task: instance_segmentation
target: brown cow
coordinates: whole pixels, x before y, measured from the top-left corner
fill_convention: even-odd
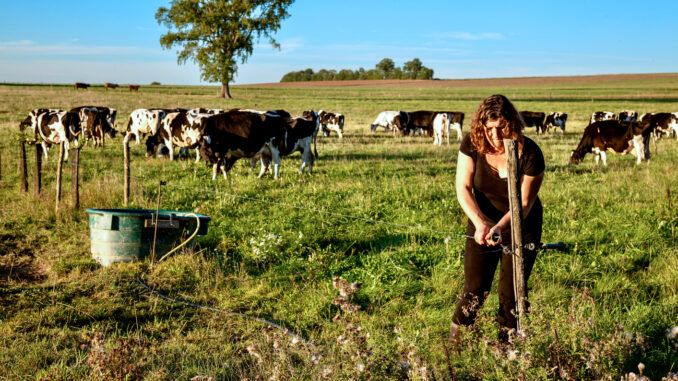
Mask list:
[[[598,163],[601,157],[604,165],[608,164],[605,151],[610,150],[618,154],[625,154],[630,152],[635,149],[638,165],[643,160],[650,160],[650,155],[648,143],[650,135],[653,129],[651,124],[646,122],[623,122],[614,119],[591,123],[587,126],[578,147],[573,151],[570,160],[570,164],[580,164],[586,153],[592,153],[596,155],[595,162]]]
[[[77,82],[74,84],[74,88],[75,90],[80,89],[85,89],[91,86],[89,85],[91,84]]]
[[[136,91],[138,92],[140,85],[129,85],[129,91]]]
[[[106,82],[104,86],[105,88],[106,89],[110,89],[108,88],[114,89],[118,87],[119,85],[114,83],[110,83]]]

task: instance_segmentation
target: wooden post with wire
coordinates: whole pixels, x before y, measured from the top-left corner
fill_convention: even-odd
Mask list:
[[[62,181],[63,165],[65,150],[65,144],[62,140],[59,147],[59,153],[57,165],[56,184],[55,210],[55,214],[58,212],[61,201],[62,185]]]
[[[130,162],[129,143],[126,138],[123,143],[124,159],[124,207],[129,205],[130,181]]]
[[[74,208],[79,208],[79,160],[80,146],[72,150],[71,158],[72,162],[72,172],[71,176],[72,182],[72,199]]]
[[[516,311],[517,331],[522,332],[524,327],[525,307],[525,289],[522,232],[523,220],[522,202],[518,164],[519,160],[519,149],[517,140],[508,139],[504,139],[505,154],[507,161],[507,168],[508,190],[511,218],[512,261],[513,265],[513,282],[516,305],[515,309]]]
[[[26,194],[28,191],[27,168],[25,142],[22,140],[20,144],[20,155],[19,170],[21,179],[20,180],[20,189],[22,194]]]
[[[41,179],[42,161],[43,149],[41,144],[35,143],[35,156],[36,162],[35,162],[34,185],[34,197],[39,198],[41,190]]]

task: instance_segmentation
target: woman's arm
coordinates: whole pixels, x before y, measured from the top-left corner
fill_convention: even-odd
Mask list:
[[[535,202],[543,180],[544,172],[536,176],[523,175],[521,178],[521,198],[523,218],[526,218]],[[500,241],[495,243],[488,238],[495,233],[501,235],[502,230],[510,228],[510,222],[511,214],[510,211],[505,214],[499,222],[489,230],[486,240],[490,240],[490,246],[500,243]]]
[[[456,172],[456,191],[458,200],[463,210],[474,225],[476,229],[474,236],[474,240],[481,245],[486,244],[485,237],[489,230],[485,217],[482,213],[472,193],[473,185],[473,180],[475,169],[475,163],[471,157],[459,151]]]

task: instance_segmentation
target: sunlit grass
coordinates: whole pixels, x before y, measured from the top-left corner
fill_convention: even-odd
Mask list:
[[[494,318],[499,303],[494,288],[475,330],[465,334],[463,351],[450,354],[450,365],[459,379],[616,379],[645,362],[645,374],[656,380],[675,370],[678,352],[666,336],[667,329],[678,324],[677,176],[678,140],[660,139],[651,161],[637,166],[632,156],[609,156],[608,167],[596,167],[589,156],[580,167],[566,165],[592,110],[678,111],[677,80],[643,81],[486,88],[338,87],[306,88],[232,88],[235,100],[216,99],[214,87],[142,87],[139,93],[93,89],[77,92],[69,87],[0,87],[0,152],[2,156],[0,242],[0,378],[58,377],[76,379],[115,375],[117,368],[152,379],[189,379],[197,375],[226,379],[319,379],[374,379],[421,378],[434,373],[437,379],[451,378],[441,338],[447,335],[455,301],[463,285],[463,251],[466,220],[456,200],[454,180],[458,143],[434,148],[432,139],[371,134],[367,128],[379,111],[390,109],[440,109],[466,112],[465,133],[477,103],[488,94],[505,93],[521,108],[536,111],[563,111],[569,114],[567,132],[536,136],[531,128],[526,132],[542,147],[548,166],[540,196],[545,207],[544,242],[567,242],[568,251],[541,253],[529,282],[533,312],[526,339],[515,344],[516,359],[498,351]],[[55,148],[43,173],[43,193],[40,199],[18,193],[16,129],[29,110],[41,106],[68,108],[87,103],[118,108],[118,129],[123,129],[130,111],[140,107],[247,107],[290,110],[294,115],[311,108],[341,112],[347,117],[346,138],[319,138],[320,157],[313,174],[298,176],[299,155],[282,159],[282,180],[257,179],[245,161],[236,165],[227,180],[210,181],[211,171],[202,161],[145,159],[142,145],[132,144],[132,207],[156,208],[158,180],[167,181],[160,199],[162,209],[194,211],[213,217],[208,231],[194,252],[180,253],[150,271],[144,263],[101,268],[90,259],[87,208],[122,208],[122,139],[107,140],[105,150],[81,150],[81,209],[70,209],[70,166],[66,166],[62,212],[54,213]],[[174,297],[279,322],[317,344],[310,350],[251,320],[174,305],[148,296],[135,280],[140,271],[150,285]],[[351,299],[361,310],[348,316],[332,302],[339,294],[332,286],[333,275],[363,285]],[[32,178],[34,155],[29,148],[29,183]]]

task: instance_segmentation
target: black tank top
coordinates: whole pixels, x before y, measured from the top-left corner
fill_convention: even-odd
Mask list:
[[[470,135],[468,133],[462,141],[460,149],[462,153],[472,158],[475,164],[475,169],[473,179],[473,194],[482,213],[496,223],[509,211],[508,184],[507,179],[503,179],[496,175],[487,163],[485,156],[478,153],[471,142]],[[519,158],[519,175],[536,176],[544,172],[545,166],[543,154],[537,144],[529,138],[524,137],[524,143],[522,152]],[[543,209],[538,196],[530,212],[524,221],[523,234],[531,237],[535,233],[541,234]],[[509,229],[505,229],[502,235],[509,233]],[[471,223],[471,234],[475,229]]]

